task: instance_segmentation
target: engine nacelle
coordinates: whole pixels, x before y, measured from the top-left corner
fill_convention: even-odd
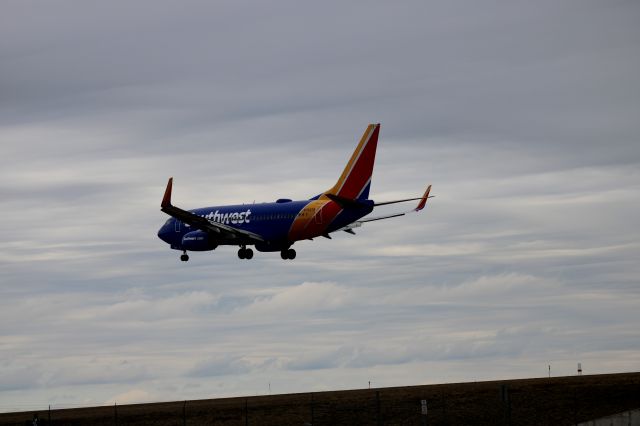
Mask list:
[[[217,245],[209,233],[200,230],[196,230],[185,234],[182,239],[182,249],[190,251],[205,251],[214,250],[217,246]]]

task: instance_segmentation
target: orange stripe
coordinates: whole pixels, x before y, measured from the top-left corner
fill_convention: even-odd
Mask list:
[[[294,220],[289,231],[288,237],[290,241],[296,241],[316,237],[322,235],[326,230],[328,226],[342,210],[338,204],[329,200],[315,200],[310,202],[302,209]]]

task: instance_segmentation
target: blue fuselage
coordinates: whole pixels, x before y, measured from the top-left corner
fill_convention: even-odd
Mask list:
[[[373,200],[362,200],[359,206],[340,207],[334,201],[313,199],[300,201],[280,200],[274,203],[247,204],[209,207],[195,209],[190,212],[214,222],[256,234],[264,239],[264,243],[255,243],[256,248],[261,251],[279,251],[290,246],[297,240],[314,238],[340,229],[370,213],[373,209]],[[207,234],[173,217],[165,222],[158,232],[159,238],[171,245],[172,249],[198,251],[214,249],[217,245],[240,245],[241,241],[226,238],[222,235]],[[199,245],[193,242],[197,238],[208,241]]]

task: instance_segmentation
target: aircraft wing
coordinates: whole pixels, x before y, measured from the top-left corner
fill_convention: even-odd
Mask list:
[[[167,185],[161,205],[161,211],[189,225],[206,232],[219,235],[221,239],[236,239],[245,240],[249,242],[260,242],[265,241],[260,235],[228,225],[219,223],[205,218],[188,211],[176,207],[171,204],[172,178],[170,178]]]
[[[430,195],[431,185],[429,185],[422,197],[413,198],[377,203],[373,205],[376,206],[392,204],[416,200],[420,200],[417,206],[411,210],[379,216],[368,217],[354,222],[341,229],[342,230],[349,233],[354,234],[353,228],[360,227],[363,223],[375,221],[397,217],[421,211],[425,206],[428,199],[435,197]]]

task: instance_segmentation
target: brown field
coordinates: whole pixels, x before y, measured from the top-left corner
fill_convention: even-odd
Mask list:
[[[231,426],[258,425],[270,426],[337,425],[483,425],[569,425],[640,407],[640,373],[612,374],[448,384],[342,391],[188,401],[58,410],[51,410],[51,425],[208,425]],[[0,425],[26,425],[32,418],[33,412],[0,414]],[[426,419],[421,415],[421,400],[427,400],[428,414]],[[39,413],[41,425],[47,425],[49,414],[44,410]]]

